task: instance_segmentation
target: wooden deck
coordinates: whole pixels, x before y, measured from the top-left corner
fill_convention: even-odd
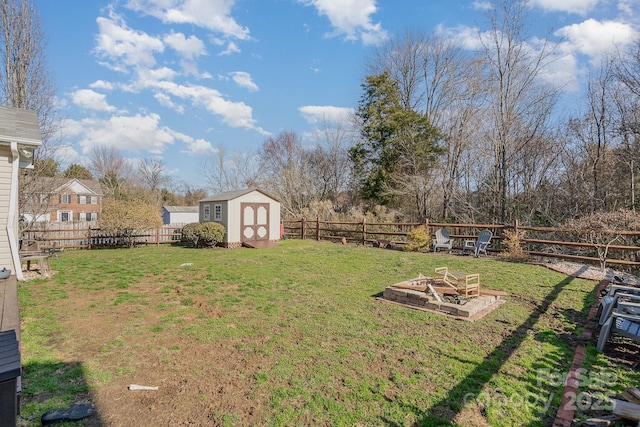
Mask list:
[[[0,279],[0,332],[5,331],[14,330],[16,331],[17,339],[20,340],[20,327],[18,302],[17,281],[15,275],[13,275],[6,279]]]

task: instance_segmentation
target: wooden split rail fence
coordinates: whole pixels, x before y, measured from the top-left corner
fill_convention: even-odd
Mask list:
[[[337,241],[343,240],[361,245],[370,245],[388,247],[401,247],[408,242],[407,234],[417,226],[425,225],[432,236],[438,228],[448,228],[454,243],[454,250],[461,248],[466,239],[475,239],[480,230],[487,228],[493,232],[494,236],[488,251],[496,253],[505,250],[503,242],[505,230],[524,231],[525,237],[520,241],[525,254],[532,256],[564,259],[577,262],[599,263],[598,248],[595,244],[586,242],[574,233],[559,228],[522,226],[517,221],[514,225],[480,224],[434,223],[426,221],[422,223],[377,223],[362,221],[358,222],[313,220],[301,219],[282,221],[285,237],[289,238]],[[96,225],[83,223],[50,223],[23,233],[23,239],[45,241],[45,245],[56,244],[58,248],[92,249],[110,247],[127,246],[127,237],[99,229]],[[607,250],[607,264],[640,268],[640,231],[620,231],[615,244],[610,244]],[[156,245],[179,242],[183,224],[172,224],[156,229],[135,232],[132,238],[135,244],[152,244]]]
[[[525,236],[520,242],[525,254],[538,257],[558,258],[577,262],[600,263],[597,244],[581,241],[581,237],[572,232],[560,228],[523,226],[516,221],[514,225],[439,223],[432,223],[428,221],[421,223],[381,223],[324,221],[319,219],[312,220],[300,219],[283,221],[285,235],[290,238],[338,241],[344,239],[349,242],[366,245],[401,247],[408,242],[407,234],[415,227],[425,225],[432,236],[438,228],[447,228],[453,240],[454,250],[461,250],[465,240],[475,239],[481,229],[490,229],[494,234],[488,251],[496,253],[505,250],[504,239],[504,232],[508,230],[514,232],[523,231]],[[607,264],[634,267],[640,267],[640,231],[621,231],[615,244],[609,244],[607,251]],[[600,245],[601,251],[604,245]]]

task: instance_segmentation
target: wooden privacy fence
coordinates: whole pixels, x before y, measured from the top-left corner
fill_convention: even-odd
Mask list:
[[[283,221],[285,235],[290,238],[338,241],[343,240],[363,245],[370,244],[381,246],[402,246],[408,242],[407,233],[416,227],[424,224],[432,236],[438,228],[448,228],[453,242],[454,250],[461,250],[465,240],[475,239],[481,229],[490,229],[493,233],[492,243],[487,250],[496,253],[505,250],[503,243],[505,230],[524,232],[524,238],[520,240],[524,253],[530,256],[559,258],[572,261],[596,263],[600,262],[598,255],[598,246],[603,250],[604,244],[599,245],[583,241],[577,233],[558,228],[523,226],[517,222],[513,225],[481,224],[431,223],[427,221],[423,223],[382,223],[326,221],[318,219],[313,220],[301,219]],[[617,233],[618,241],[609,245],[606,258],[607,264],[613,264],[634,267],[640,266],[640,231],[622,231]]]
[[[21,240],[36,240],[44,242],[44,246],[55,246],[67,249],[92,249],[112,247],[128,246],[131,240],[135,245],[146,244],[157,244],[174,243],[181,240],[183,224],[174,224],[166,225],[156,229],[134,231],[129,235],[103,230],[92,224],[82,223],[64,222],[66,223],[43,223],[33,229],[23,232]]]

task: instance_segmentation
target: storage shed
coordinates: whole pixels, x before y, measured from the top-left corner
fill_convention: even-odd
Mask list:
[[[170,206],[164,205],[162,212],[163,224],[167,225],[172,224],[185,224],[190,223],[199,222],[199,206]]]
[[[229,248],[236,248],[244,245],[253,247],[262,245],[280,239],[280,202],[260,189],[246,189],[241,191],[224,192],[206,198],[199,201],[199,222],[218,222],[225,226],[226,232],[222,245]]]

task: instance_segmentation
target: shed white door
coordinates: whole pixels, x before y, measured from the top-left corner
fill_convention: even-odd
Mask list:
[[[262,240],[269,240],[269,203],[241,203],[242,218],[241,219],[241,231],[242,241],[246,242]]]

